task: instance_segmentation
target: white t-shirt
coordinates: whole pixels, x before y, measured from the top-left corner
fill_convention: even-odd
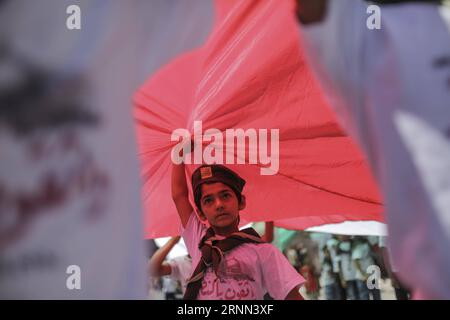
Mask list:
[[[333,284],[336,282],[336,278],[334,277],[332,273],[333,271],[331,264],[327,263],[322,263],[321,278],[321,282],[323,286],[325,286]]]
[[[356,269],[354,265],[352,260],[351,249],[351,243],[348,241],[344,241],[339,244],[339,248],[346,251],[338,253],[339,258],[343,280],[348,281],[352,281],[357,279],[356,276]]]
[[[206,271],[198,296],[198,300],[262,300],[266,292],[276,300],[284,300],[291,290],[305,282],[304,278],[291,266],[289,262],[275,246],[267,243],[257,244],[245,243],[225,253],[217,274],[217,276],[210,266]],[[201,258],[201,253],[198,247],[201,239],[206,233],[207,227],[199,221],[195,213],[192,213],[185,229],[182,233],[183,239],[192,258],[193,270],[197,266]]]
[[[328,100],[349,133],[357,139],[367,156],[384,195],[392,255],[400,276],[407,285],[421,291],[423,297],[450,298],[450,79],[450,8],[422,3],[381,6],[381,30],[369,30],[365,21],[372,15],[367,13],[368,3],[354,0],[328,1],[328,10],[324,22],[301,27],[301,37],[311,64],[327,95]]]
[[[180,281],[183,293],[185,292],[187,279],[188,280],[191,276],[193,271],[192,264],[192,260],[190,257],[186,256],[181,256],[183,257],[178,257],[168,261],[171,267],[171,272],[170,276],[174,279],[178,281]]]
[[[338,244],[338,242],[337,240],[332,238],[333,239],[329,239],[326,244],[331,256],[333,271],[334,273],[338,273],[339,271],[339,257],[336,252],[336,248]]]
[[[163,292],[166,293],[175,293],[177,289],[177,284],[178,286],[177,280],[176,280],[169,276],[164,276],[162,279],[163,288]]]
[[[291,248],[287,250],[286,255],[288,260],[293,266],[297,264],[298,258],[298,256],[296,250]]]
[[[352,252],[352,259],[355,263],[355,260],[359,260],[360,266],[363,273],[360,272],[358,268],[357,269],[355,264],[356,274],[356,278],[359,280],[365,280],[365,276],[367,273],[367,268],[372,265],[374,265],[374,261],[370,254],[370,247],[368,243],[358,243],[353,247]]]

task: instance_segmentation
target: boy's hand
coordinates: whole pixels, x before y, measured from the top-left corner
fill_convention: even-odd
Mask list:
[[[160,248],[154,253],[149,262],[148,271],[149,269],[149,275],[155,277],[159,277],[172,274],[172,269],[170,264],[164,261],[167,256],[172,249],[179,241],[181,237],[180,236],[176,236],[171,238]]]
[[[274,235],[274,225],[273,221],[267,221],[269,222],[265,222],[265,232],[263,236],[260,238],[262,238],[264,242],[270,243],[273,241]]]

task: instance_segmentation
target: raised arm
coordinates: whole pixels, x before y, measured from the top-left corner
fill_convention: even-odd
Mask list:
[[[270,243],[273,241],[274,235],[274,225],[273,221],[267,221],[269,222],[265,222],[265,232],[263,236],[262,237],[263,241]]]
[[[172,194],[172,198],[176,206],[178,214],[182,223],[183,227],[186,227],[188,221],[193,209],[189,201],[189,193],[186,179],[185,174],[185,167],[184,162],[180,164],[173,164],[172,167],[171,190]]]
[[[178,242],[180,240],[180,236],[172,238],[163,246],[156,251],[151,258],[149,264],[149,272],[151,276],[155,277],[159,277],[171,274],[172,270],[170,264],[164,261],[167,255]]]

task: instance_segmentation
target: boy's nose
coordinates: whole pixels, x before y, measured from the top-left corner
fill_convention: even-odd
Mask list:
[[[223,208],[223,203],[220,199],[216,199],[215,203],[216,207],[216,209],[220,209]]]

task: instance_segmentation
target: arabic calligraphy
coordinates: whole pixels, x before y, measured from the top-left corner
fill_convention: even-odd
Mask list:
[[[207,271],[200,290],[200,296],[221,300],[242,300],[255,299],[257,298],[255,292],[257,290],[256,286],[256,282],[250,273],[251,268],[247,266],[243,266],[243,263],[234,258],[226,259],[219,269],[219,272],[215,273],[211,269]]]

